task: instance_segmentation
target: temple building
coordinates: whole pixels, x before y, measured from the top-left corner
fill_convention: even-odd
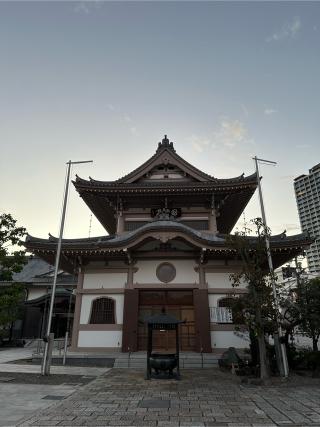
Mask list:
[[[180,343],[182,351],[210,352],[232,346],[240,348],[248,346],[248,341],[234,329],[229,299],[247,291],[245,286],[233,288],[228,275],[241,270],[241,262],[235,250],[230,247],[227,238],[257,188],[257,178],[255,174],[227,179],[218,179],[203,172],[186,161],[177,154],[171,141],[165,136],[152,157],[132,172],[115,181],[86,180],[76,176],[74,183],[76,190],[107,231],[107,236],[73,239],[63,239],[60,268],[71,273],[78,273],[72,340],[72,349],[82,351],[138,351],[146,349],[146,327],[143,321],[146,315],[158,313],[164,309],[184,322],[180,327]],[[271,238],[272,257],[276,268],[306,249],[311,240],[303,234],[288,237],[282,234]],[[26,242],[27,249],[53,264],[57,246],[57,238],[41,239],[29,235]],[[169,331],[157,331],[156,347],[168,350],[175,345]]]

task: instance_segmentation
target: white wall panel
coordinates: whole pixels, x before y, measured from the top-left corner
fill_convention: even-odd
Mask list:
[[[47,292],[46,288],[41,288],[39,289],[29,289],[28,294],[28,300],[32,300],[38,298],[47,294]]]
[[[124,288],[127,281],[127,273],[110,273],[106,272],[102,273],[93,273],[88,272],[84,274],[83,289],[98,289],[105,288],[103,289],[112,288]]]
[[[226,348],[226,349],[230,347],[241,348],[249,348],[249,341],[245,340],[238,336],[232,331],[211,331],[211,344],[213,349],[216,348]]]
[[[121,348],[122,340],[122,331],[79,331],[79,335],[78,344],[79,347],[102,347],[111,348]]]
[[[232,283],[230,279],[230,274],[232,274],[232,271],[228,272],[218,272],[214,273],[212,272],[206,273],[206,282],[208,283],[208,287],[211,288],[228,288],[228,289],[232,288]],[[240,288],[241,288],[245,287],[245,283],[241,283],[239,287]]]
[[[229,278],[230,274],[231,273],[225,272],[213,273],[209,272],[211,273],[206,273],[206,282],[208,283],[208,287],[211,288],[232,288],[231,282]]]
[[[164,262],[168,262],[174,265],[176,269],[176,276],[173,281],[169,282],[172,284],[177,283],[199,283],[199,274],[193,269],[197,265],[194,261],[190,260],[169,260],[149,261],[139,261],[136,265],[139,269],[134,275],[134,283],[161,283],[157,277],[156,272],[157,266]]]

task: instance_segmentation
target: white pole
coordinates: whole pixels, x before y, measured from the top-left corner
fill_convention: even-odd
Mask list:
[[[68,331],[66,331],[64,345],[64,349],[63,360],[62,364],[65,365],[66,363],[67,348],[68,342]]]
[[[87,163],[91,163],[93,160],[87,161],[82,161],[72,162],[70,159],[67,163],[67,176],[65,186],[65,190],[64,194],[62,215],[61,219],[59,237],[56,255],[55,264],[54,276],[51,294],[50,307],[48,317],[47,328],[45,340],[45,346],[41,369],[41,375],[50,375],[50,358],[48,354],[49,343],[53,311],[54,303],[55,299],[55,295],[60,258],[62,242],[64,227],[68,195],[70,176],[71,165],[74,164]]]
[[[255,156],[254,158],[256,169],[258,189],[259,193],[259,198],[262,218],[265,234],[265,238],[267,253],[268,264],[270,273],[272,286],[277,318],[276,317],[279,340],[282,336],[282,330],[279,318],[279,302],[274,275],[274,271],[269,238],[266,218],[263,197],[260,177],[258,161],[261,161],[268,164],[276,165],[276,162],[260,159]],[[284,375],[286,378],[288,375],[288,364],[287,359],[286,350],[284,345],[280,343],[279,354],[283,355],[282,356]]]

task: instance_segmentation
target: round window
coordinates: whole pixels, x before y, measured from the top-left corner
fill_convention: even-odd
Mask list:
[[[176,270],[174,266],[170,263],[169,263],[166,262],[159,265],[156,270],[156,275],[158,279],[162,282],[167,283],[171,282],[175,277],[176,275]]]

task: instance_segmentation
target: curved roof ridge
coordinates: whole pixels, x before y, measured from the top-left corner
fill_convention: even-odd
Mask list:
[[[247,181],[255,179],[256,181],[256,176],[257,176],[256,172],[253,172],[252,174],[245,176],[245,173],[243,173],[240,175],[236,177],[228,178],[216,178],[217,182],[225,182],[242,181]]]
[[[107,243],[109,247],[117,246],[120,247],[124,246],[128,243],[146,232],[173,231],[177,231],[184,232],[198,241],[206,243],[210,245],[218,244],[219,245],[227,244],[227,236],[231,236],[224,234],[214,234],[197,230],[194,229],[178,221],[170,220],[155,220],[140,227],[135,230],[118,235],[106,236],[101,236],[90,238],[63,239],[64,244],[78,245],[76,244],[90,243],[90,245],[97,246]],[[291,236],[287,236],[282,234],[279,235],[271,236],[271,242],[277,243],[281,242],[285,243],[290,241],[309,242],[311,237],[306,233],[301,233]],[[58,239],[52,236],[47,239],[36,238],[32,236],[28,235],[25,243],[55,243]],[[257,236],[245,236],[246,239],[252,242],[257,241]]]
[[[194,229],[178,221],[170,220],[154,220],[130,232],[116,236],[112,241],[117,241],[126,240],[144,232],[145,231],[152,231],[152,229],[156,229],[158,232],[160,227],[166,229],[164,230],[172,229],[176,228],[181,229],[201,239],[206,239],[212,241],[221,242],[225,239],[215,236],[217,235],[202,232]],[[211,237],[210,240],[206,238]]]
[[[48,242],[49,240],[49,238],[45,239],[46,238],[40,238],[33,236],[28,233],[27,232],[26,237],[24,243],[33,242]],[[49,235],[50,237],[50,234]]]
[[[309,234],[310,233],[303,232],[296,234],[287,236],[286,231],[285,229],[284,232],[273,235],[270,236],[270,241],[273,242],[286,241],[286,242],[306,239],[307,240],[312,240],[312,239]],[[245,238],[250,241],[254,241],[257,240],[258,236],[252,235],[246,235]],[[220,236],[224,236],[225,237],[229,235],[219,234]],[[229,234],[230,237],[235,236],[235,234]]]
[[[74,242],[75,240],[78,242],[86,242],[91,243],[95,241],[101,242],[110,240],[111,239],[115,236],[113,235],[105,235],[103,236],[99,236],[83,238],[67,238],[62,240],[65,242]],[[59,240],[58,237],[52,236],[50,233],[49,235],[49,240],[53,241],[57,241]]]
[[[75,181],[72,182],[75,184],[81,183],[89,185],[93,184],[96,185],[102,185],[100,186],[106,185],[110,186],[115,185],[127,185],[128,183],[122,181],[122,178],[114,181],[106,181],[93,179],[92,177],[89,177],[89,180],[84,179],[77,176]],[[244,182],[256,181],[256,172],[255,172],[247,176],[246,177],[244,173],[236,177],[228,178],[214,178],[209,181],[217,184],[221,183]],[[141,183],[141,185],[146,186],[156,186],[160,184],[176,184],[176,182],[168,182],[165,181],[161,182],[149,182],[151,183],[145,182]],[[179,183],[181,184],[185,184],[186,186],[191,185],[195,185],[195,183],[190,183]]]
[[[102,236],[98,236],[85,238],[63,238],[62,241],[66,243],[82,242],[84,243],[86,242],[91,243],[96,241],[100,242],[107,241],[113,238],[115,236],[113,235],[106,235]],[[28,234],[26,236],[25,242],[32,242],[58,242],[59,238],[55,236],[54,237],[51,233],[47,233],[49,237],[47,239],[43,238],[39,238]]]

